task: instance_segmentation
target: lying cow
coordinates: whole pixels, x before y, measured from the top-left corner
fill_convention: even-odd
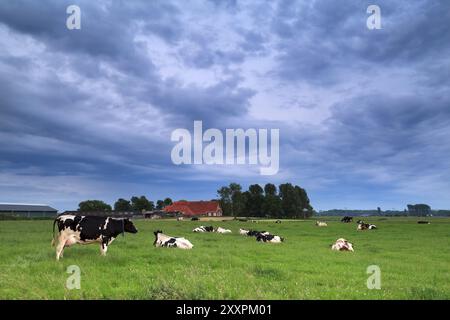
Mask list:
[[[184,249],[192,249],[193,247],[192,243],[188,240],[182,237],[172,237],[164,234],[161,230],[158,230],[154,232],[155,238],[155,240],[153,244],[155,247],[168,247]]]
[[[327,223],[322,221],[316,221],[315,225],[319,227],[326,227],[327,225]]]
[[[223,234],[228,233],[232,233],[232,231],[231,230],[222,228],[223,227],[218,227],[215,231],[215,232]]]
[[[265,235],[269,235],[270,233],[266,231],[262,231],[250,230],[240,229],[240,234],[242,235],[251,236],[255,236],[255,237],[259,235],[260,234]]]
[[[351,243],[346,240],[347,239],[341,238],[337,240],[331,247],[332,250],[341,251],[354,251],[352,243]]]
[[[364,222],[360,220],[358,222],[357,230],[368,230],[377,229],[376,225],[372,224],[369,224]]]
[[[416,223],[421,224],[430,224],[430,222],[428,221],[419,221]]]
[[[55,245],[55,225],[57,224],[59,233],[58,234],[58,244],[56,247],[56,259],[59,260],[63,255],[63,249],[77,243],[82,244],[88,244],[96,242],[100,243],[101,255],[106,255],[108,247],[118,235],[123,234],[126,232],[133,233],[137,233],[137,230],[133,224],[129,219],[121,219],[108,217],[90,216],[66,215],[60,215],[54,220],[53,227],[53,236],[52,245]]]
[[[341,220],[341,222],[348,223],[352,222],[353,221],[353,217],[348,216],[344,216]]]
[[[284,238],[283,238],[279,236],[268,234],[263,234],[261,233],[256,236],[256,241],[261,242],[280,243],[284,241]]]
[[[202,226],[198,227],[194,229],[193,228],[193,232],[214,232],[214,227],[212,226]]]
[[[242,235],[248,235],[249,230],[247,230],[240,228],[239,230],[239,234]]]

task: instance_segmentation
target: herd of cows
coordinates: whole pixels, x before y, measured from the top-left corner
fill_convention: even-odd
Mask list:
[[[59,260],[63,255],[64,248],[76,244],[81,244],[100,243],[100,251],[102,255],[106,255],[108,247],[120,234],[124,235],[125,232],[132,233],[138,232],[132,221],[126,218],[125,219],[106,217],[70,215],[64,214],[59,216],[54,220],[53,227],[53,235],[52,246],[57,242],[56,249],[56,259]],[[154,232],[155,239],[153,245],[157,247],[167,247],[185,249],[193,249],[193,244],[183,237],[175,237],[164,234],[160,229]],[[239,229],[239,234],[244,236],[255,237],[257,242],[272,243],[280,243],[284,241],[283,237],[271,234],[266,231],[262,231]],[[331,250],[344,251],[354,251],[353,244],[343,238],[339,238],[335,243],[331,245]],[[212,226],[201,226],[193,229],[193,232],[200,233],[214,232],[223,234],[232,233],[232,231],[221,227],[215,228]],[[372,230],[378,228],[374,225],[360,220],[357,223],[357,230]],[[353,221],[353,217],[343,217],[340,222],[349,223]],[[317,221],[315,226],[322,227],[327,227],[327,223],[322,221]],[[55,237],[55,227],[57,225],[58,229],[57,240]]]

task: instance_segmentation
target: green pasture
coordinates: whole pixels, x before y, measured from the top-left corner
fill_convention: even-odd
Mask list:
[[[100,256],[99,245],[78,245],[65,249],[64,258],[56,262],[54,248],[50,245],[52,237],[52,221],[0,221],[0,299],[450,299],[450,218],[426,218],[432,223],[428,225],[417,224],[417,218],[364,218],[363,219],[378,226],[379,230],[357,231],[355,223],[344,224],[333,218],[321,218],[328,222],[328,227],[320,228],[313,225],[315,220],[297,221],[283,221],[279,224],[269,220],[256,223],[236,221],[181,221],[135,220],[139,233],[122,235],[110,246],[106,257]],[[153,230],[162,229],[166,234],[185,237],[195,245],[192,250],[153,247]],[[264,230],[287,238],[283,244],[258,243],[254,238],[238,235],[239,227],[249,229]],[[77,265],[81,271],[81,289],[66,289],[67,269],[69,265]],[[381,271],[381,289],[368,289],[366,283],[368,276],[366,269],[372,265],[378,265]],[[329,245],[342,236],[354,244],[355,252],[332,252]],[[192,228],[204,224],[232,229],[233,234],[193,233]]]

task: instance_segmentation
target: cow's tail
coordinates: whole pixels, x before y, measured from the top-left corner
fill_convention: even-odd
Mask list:
[[[51,243],[52,248],[54,245],[55,247],[55,226],[57,221],[58,221],[56,217],[53,223],[53,235]]]

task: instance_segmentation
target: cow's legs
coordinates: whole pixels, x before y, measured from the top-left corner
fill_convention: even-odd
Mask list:
[[[66,238],[62,235],[60,235],[58,239],[58,244],[56,248],[56,260],[58,260],[63,256],[63,252],[66,241]]]
[[[109,239],[103,239],[100,245],[100,251],[102,256],[106,256],[106,254],[108,247]]]

